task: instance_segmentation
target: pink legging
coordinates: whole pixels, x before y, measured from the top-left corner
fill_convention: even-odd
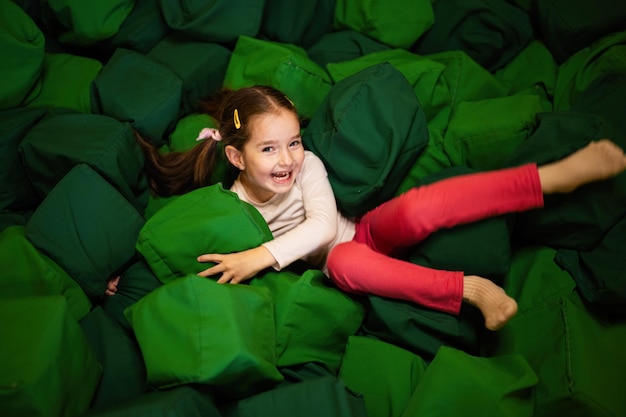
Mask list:
[[[400,249],[415,245],[437,230],[471,222],[507,213],[522,211],[543,206],[543,195],[536,164],[527,164],[518,167],[459,176],[414,188],[370,211],[357,222],[354,240],[336,245],[329,254],[327,262],[330,278],[344,291],[359,294],[371,294],[410,301],[426,307],[453,314],[459,314],[463,295],[463,272],[436,270],[391,257]]]

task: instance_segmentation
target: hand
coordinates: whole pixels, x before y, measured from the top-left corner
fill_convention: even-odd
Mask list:
[[[244,251],[228,254],[203,254],[196,259],[200,262],[213,262],[215,265],[197,274],[203,277],[208,277],[219,274],[221,275],[217,282],[221,284],[226,283],[237,284],[253,277],[261,270],[275,264],[275,260],[269,251],[263,246]]]

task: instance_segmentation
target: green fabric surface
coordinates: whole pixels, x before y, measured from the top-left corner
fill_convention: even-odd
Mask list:
[[[86,46],[95,44],[99,41],[109,38],[117,33],[121,25],[133,9],[136,0],[110,0],[98,2],[93,4],[79,0],[43,0],[42,5],[47,26],[61,43],[76,46]]]
[[[45,37],[39,28],[28,14],[12,1],[1,1],[0,6],[0,49],[4,58],[0,61],[0,109],[7,109],[21,105],[30,92],[38,87],[43,66],[45,51]]]
[[[0,111],[0,209],[23,210],[34,208],[41,200],[28,179],[18,151],[19,146],[25,136],[47,113],[45,109],[31,109],[19,107]]]
[[[336,0],[302,0],[298,2],[298,7],[293,7],[294,3],[290,0],[265,0],[263,15],[259,32],[259,37],[266,38],[273,41],[290,44],[295,44],[307,48],[317,41],[321,37],[332,31]]]
[[[333,31],[322,36],[313,44],[307,49],[308,57],[322,67],[330,63],[347,61],[359,58],[370,53],[377,52],[389,49],[391,48],[355,30],[347,29],[345,30]]]
[[[521,213],[517,216],[517,230],[519,234],[536,244],[561,248],[581,250],[589,250],[595,246],[611,226],[622,216],[626,202],[626,174],[622,173],[616,177],[582,186],[570,193],[548,195],[544,197],[544,207],[540,210],[534,210]],[[528,140],[509,158],[505,161],[504,166],[514,166],[529,162],[534,162],[541,165],[558,160],[586,145],[589,141],[611,136],[622,147],[626,147],[626,136],[622,135],[614,136],[615,128],[602,117],[590,114],[573,112],[538,113],[537,120],[538,127]]]
[[[83,164],[79,164],[68,173],[52,190],[33,214],[26,227],[26,236],[34,245],[61,266],[73,278],[78,282],[91,300],[100,300],[106,288],[106,282],[135,257],[135,243],[144,220],[132,205],[127,201],[104,179],[94,170]]]
[[[29,217],[33,212],[18,213],[6,210],[2,210],[4,211],[0,211],[0,232],[11,226],[25,226],[27,222]]]
[[[311,60],[308,56],[305,49],[296,45],[262,40],[244,36],[240,36],[232,53],[225,75],[224,86],[233,89],[254,85],[266,85],[274,87],[285,94],[295,105],[299,114],[305,118],[311,117],[316,110],[331,87],[332,82],[326,70]]]
[[[431,416],[491,416],[495,417],[508,416],[530,417],[534,416],[534,389],[538,382],[538,376],[523,356],[514,354],[488,358],[469,355],[457,349],[442,347],[426,370],[402,417]]]
[[[433,6],[429,0],[420,0],[416,1],[406,0],[390,0],[383,2],[372,0],[361,1],[357,0],[337,0],[333,26],[335,30],[350,29],[357,31],[392,47],[403,48],[408,48],[426,32],[434,24],[434,17]]]
[[[197,101],[221,89],[231,54],[230,50],[219,44],[198,41],[178,33],[174,33],[165,38],[146,54],[147,57],[167,67],[182,80],[181,115],[187,115],[197,110]]]
[[[132,333],[132,329],[124,314],[125,309],[132,305],[147,294],[163,285],[155,276],[147,265],[143,260],[138,260],[121,273],[117,288],[117,293],[113,296],[105,297],[100,304],[101,306],[111,319],[128,331]]]
[[[163,143],[163,137],[172,127],[179,116],[182,99],[183,81],[167,67],[137,52],[122,48],[117,48],[112,56],[92,83],[92,112],[109,116],[123,122],[128,122],[148,140],[158,144]]]
[[[560,65],[554,95],[554,111],[569,111],[579,95],[584,91],[597,79],[611,73],[626,73],[626,60],[624,56],[626,52],[626,30],[614,33],[602,38],[570,57],[567,61]]]
[[[66,300],[68,311],[75,320],[80,320],[88,314],[93,306],[81,288],[72,277],[55,262],[35,247],[26,236],[26,227],[21,225],[6,227],[0,234],[0,290],[3,297],[14,299],[37,296],[63,296]]]
[[[80,321],[80,325],[102,368],[102,375],[90,407],[96,407],[121,401],[146,393],[148,389],[146,377],[146,371],[138,344],[122,327],[115,323],[100,306],[96,306],[87,316]]]
[[[360,336],[351,336],[348,341],[338,377],[352,390],[363,396],[369,417],[400,417],[413,393],[418,386],[427,368],[426,364],[423,359],[412,353],[391,344],[371,338]]]
[[[166,283],[189,274],[194,274],[210,267],[212,263],[200,263],[196,260],[198,256],[204,254],[237,252],[253,248],[273,238],[268,226],[259,212],[251,205],[242,201],[235,193],[224,189],[219,183],[211,186],[201,188],[175,198],[149,218],[140,232],[136,245],[138,251],[145,259],[159,280]]]
[[[127,309],[125,314],[131,324],[144,358],[149,383],[158,389],[188,384],[200,384],[212,387],[224,398],[240,398],[268,388],[283,379],[276,367],[276,347],[274,313],[269,290],[245,285],[221,285],[212,280],[194,275],[189,275],[158,288]]]
[[[592,3],[582,0],[548,0],[536,2],[536,7],[533,11],[538,28],[546,44],[560,65],[578,51],[588,46],[597,40],[611,33],[625,30],[626,12],[626,3],[620,0],[600,0]]]
[[[410,248],[405,258],[415,264],[441,270],[463,271],[465,275],[477,275],[488,278],[500,279],[509,271],[511,259],[511,248],[510,237],[513,225],[513,217],[506,215],[489,218],[447,229],[438,230],[419,243]],[[462,166],[458,166],[440,171],[423,179],[416,186],[430,184],[443,179],[465,174],[469,174],[477,171]]]
[[[433,5],[434,23],[430,29],[423,35],[411,49],[418,54],[425,55],[446,51],[459,50],[465,52],[484,68],[492,72],[505,65],[521,52],[534,36],[531,19],[528,13],[506,1],[494,0],[437,0]]]
[[[339,209],[348,216],[361,215],[390,198],[428,141],[428,131],[424,114],[419,102],[406,78],[389,63],[385,62],[365,69],[335,84],[312,118],[303,135],[303,144],[325,163],[330,183],[333,188]],[[395,90],[398,94],[388,95],[389,90]]]
[[[180,416],[191,417],[223,417],[216,407],[215,401],[210,393],[206,393],[196,387],[182,386],[171,389],[155,391],[127,400],[97,407],[87,411],[82,417],[176,417]]]
[[[107,116],[96,114],[84,114],[66,110],[56,110],[51,112],[29,131],[21,142],[18,148],[28,178],[41,198],[45,197],[62,178],[75,166],[82,163],[87,164],[113,185],[137,210],[142,211],[147,203],[148,193],[147,179],[143,173],[144,156],[141,149],[137,143],[130,125]]]
[[[12,299],[3,298],[0,303],[0,316],[6,318],[0,321],[0,330],[6,342],[0,344],[0,399],[2,414],[6,416],[77,416],[87,410],[101,375],[101,368],[79,325],[69,312],[65,299],[60,296],[39,297],[35,296]]]
[[[31,107],[58,108],[68,108],[84,113],[91,113],[91,84],[103,67],[102,63],[94,59],[70,54],[46,53],[44,58],[40,89],[26,99],[26,106]]]
[[[471,354],[478,354],[480,347],[480,338],[479,329],[484,329],[484,322],[480,312],[475,308],[463,303],[459,316],[457,316],[426,308],[410,302],[371,295],[367,297],[369,302],[366,318],[361,329],[363,335],[373,337],[405,349],[421,357],[428,362],[432,360],[438,350],[442,346],[455,347]]]
[[[288,367],[313,362],[322,364],[335,374],[338,370],[348,337],[357,332],[365,315],[365,308],[358,302],[331,285],[330,281],[320,270],[307,270],[301,275],[285,270],[280,272],[270,271],[251,281],[250,286],[267,288],[271,294],[275,311],[277,366]]]
[[[305,417],[368,417],[363,399],[346,388],[345,384],[333,377],[321,377],[306,381],[277,388],[246,398],[242,399],[232,406],[221,408],[222,416],[227,417],[290,417],[294,416]]]
[[[517,148],[527,140],[536,128],[536,115],[543,112],[542,102],[539,96],[533,95],[511,95],[511,96],[475,101],[467,101],[459,104],[456,111],[452,116],[444,136],[444,149],[451,159],[452,165],[464,165],[479,170],[490,170],[500,168],[505,160],[515,152]]]
[[[623,388],[626,383],[626,360],[622,352],[626,337],[626,327],[623,322],[609,322],[591,315],[573,294],[568,297],[552,298],[534,308],[519,314],[498,332],[498,340],[491,354],[498,355],[514,353],[524,356],[539,378],[536,388],[536,403],[534,417],[565,415],[575,417],[618,416],[626,414],[626,404],[623,400]]]
[[[182,152],[187,151],[199,143],[197,139],[201,130],[207,127],[214,128],[218,128],[217,123],[212,116],[202,113],[194,113],[181,118],[177,123],[174,130],[170,135],[168,144],[166,146],[167,152]]]
[[[239,36],[246,36],[255,37],[258,33],[262,22],[265,0],[215,0],[208,2],[189,0],[174,2],[167,0],[160,0],[160,9],[168,26],[174,30],[188,35],[201,41],[229,44],[234,44]]]

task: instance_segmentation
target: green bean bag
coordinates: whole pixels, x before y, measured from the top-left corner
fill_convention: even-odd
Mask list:
[[[353,391],[363,396],[369,417],[400,417],[407,405],[413,393],[420,383],[427,368],[425,361],[417,355],[391,344],[372,338],[361,336],[351,336],[348,341],[338,377]]]
[[[331,87],[332,82],[327,72],[308,57],[305,49],[296,45],[262,40],[244,36],[240,36],[232,53],[225,75],[224,86],[233,89],[254,85],[266,85],[274,87],[283,93],[294,102],[299,114],[305,118],[309,118],[316,110]]]
[[[323,67],[330,63],[347,61],[361,57],[370,53],[382,51],[390,48],[389,46],[381,43],[357,31],[349,29],[345,29],[328,33],[322,36],[306,50],[310,59]]]
[[[256,247],[273,238],[268,226],[259,212],[251,205],[243,201],[234,193],[223,188],[220,183],[210,186],[201,188],[175,198],[149,218],[140,232],[136,244],[137,249],[160,281],[166,283],[189,274],[195,274],[210,267],[212,263],[200,263],[195,259],[202,254],[238,252]]]
[[[131,126],[108,116],[96,114],[83,114],[72,111],[59,109],[51,112],[31,129],[27,133],[18,148],[27,176],[40,197],[45,197],[66,174],[75,166],[82,163],[88,165],[114,186],[122,196],[130,202],[137,210],[142,211],[146,205],[149,191],[146,177],[143,173],[144,155],[136,140]]]
[[[74,319],[78,321],[87,315],[93,306],[81,288],[71,276],[55,262],[34,246],[26,236],[26,227],[21,225],[6,227],[0,234],[0,282],[0,292],[4,297],[13,299],[29,297],[50,296],[63,296],[66,301],[68,310]]]
[[[513,154],[534,132],[536,125],[536,115],[544,111],[541,99],[536,95],[511,95],[511,96],[475,101],[468,101],[460,103],[451,118],[444,136],[444,150],[449,156],[453,165],[464,165],[479,170],[488,170],[500,168],[505,160]]]
[[[280,387],[242,399],[233,405],[219,408],[224,417],[289,417],[293,416],[306,417],[364,417],[368,416],[363,399],[348,389],[343,382],[333,377],[328,376],[313,379],[298,383]]]
[[[27,107],[62,108],[72,109],[84,113],[91,113],[91,84],[103,67],[102,63],[94,59],[75,55],[60,53],[45,53],[41,82],[41,89],[27,98]]]
[[[407,49],[427,31],[434,23],[433,5],[427,0],[412,1],[408,0],[391,0],[384,3],[372,0],[365,1],[353,0],[337,0],[333,26],[335,30],[350,29],[357,31],[392,47]]]
[[[104,179],[87,165],[79,164],[64,177],[47,196],[31,217],[26,227],[26,236],[34,245],[61,266],[73,278],[77,281],[91,300],[98,301],[103,296],[108,279],[118,274],[135,256],[135,243],[139,232],[145,221],[132,205],[125,199]]]
[[[86,46],[93,45],[100,41],[111,37],[116,34],[123,22],[132,10],[135,4],[135,0],[110,0],[93,5],[88,5],[87,3],[75,0],[43,0],[42,5],[42,16],[47,27],[61,43],[74,46]]]
[[[275,311],[276,333],[277,367],[291,367],[313,362],[323,365],[333,373],[337,372],[348,337],[357,332],[365,315],[365,308],[358,302],[331,285],[329,280],[320,270],[308,270],[300,274],[286,270],[278,272],[270,271],[251,281],[250,286],[267,288],[271,294]]]
[[[80,321],[80,325],[102,368],[102,375],[90,407],[96,407],[122,401],[142,394],[148,391],[145,367],[137,341],[112,319],[107,314],[101,306],[96,306],[87,316]]]
[[[44,63],[45,47],[45,37],[31,17],[13,1],[2,1],[0,5],[0,48],[3,52],[3,58],[0,64],[0,109],[4,110],[21,105],[30,92],[39,88],[40,78]]]
[[[176,2],[161,0],[159,6],[167,25],[175,31],[184,33],[201,41],[225,44],[234,44],[239,36],[246,36],[255,37],[259,31],[263,16],[265,1],[249,0],[216,0],[208,3],[188,0]]]
[[[538,1],[534,13],[542,38],[560,65],[577,52],[610,33],[622,31],[626,28],[624,24],[626,17],[626,3],[619,0],[603,0],[590,3],[583,0],[571,1],[556,0]]]
[[[48,112],[44,109],[30,109],[21,107],[0,111],[0,209],[4,210],[19,211],[35,208],[42,199],[34,189],[26,175],[25,168],[18,152],[19,146],[26,135]]]
[[[2,298],[0,305],[0,316],[11,319],[0,320],[0,328],[4,341],[0,346],[0,400],[3,416],[76,416],[86,411],[95,392],[101,373],[101,369],[96,357],[75,319],[70,315],[65,299],[61,296],[32,296],[17,298]]]
[[[336,0],[312,0],[300,1],[296,8],[290,0],[265,0],[264,10],[258,37],[265,38],[278,42],[297,45],[307,48],[321,37],[332,31]]]
[[[401,417],[434,416],[491,416],[495,417],[508,416],[530,417],[534,415],[535,388],[538,382],[537,375],[523,356],[514,354],[491,357],[472,356],[460,350],[446,347],[442,347],[428,367]]]
[[[459,50],[465,52],[488,71],[492,72],[505,65],[525,48],[534,36],[530,15],[525,11],[506,1],[492,0],[438,0],[433,4],[434,23],[430,29],[423,35],[411,49],[418,54],[427,55],[444,51]]]
[[[177,33],[174,33],[165,38],[146,54],[147,57],[167,67],[182,80],[181,115],[187,115],[198,110],[198,101],[215,92],[221,88],[229,61],[232,52],[225,47],[215,43],[201,42]]]
[[[166,133],[172,128],[179,116],[182,97],[182,80],[167,67],[138,52],[118,47],[93,82],[92,87],[92,106],[93,112],[109,116],[123,122],[128,122],[148,140],[152,141],[156,144],[162,144]]]
[[[212,395],[196,387],[186,386],[181,386],[172,389],[155,391],[122,401],[92,408],[85,413],[82,417],[162,417],[185,416],[222,417],[216,406]]]
[[[283,379],[276,367],[276,347],[274,313],[269,289],[243,285],[221,285],[212,280],[194,275],[188,275],[156,289],[127,309],[125,313],[133,329],[145,361],[149,385],[158,388],[165,388],[188,384],[201,384],[214,389],[223,398],[241,398],[271,387]]]
[[[303,144],[325,163],[330,183],[334,190],[338,206],[343,213],[349,216],[361,215],[390,198],[428,141],[428,131],[423,110],[407,79],[389,63],[385,62],[367,68],[335,84],[312,118],[303,135]],[[395,90],[393,96],[387,93]]]
[[[626,175],[621,174],[613,178],[585,185],[568,194],[556,194],[545,196],[543,209],[520,213],[517,217],[517,230],[519,234],[534,243],[540,245],[587,251],[596,246],[606,232],[623,214],[623,209],[626,203]],[[504,166],[514,166],[529,162],[534,162],[541,165],[558,160],[584,146],[590,141],[607,137],[612,138],[622,147],[626,147],[626,138],[622,135],[615,135],[615,128],[601,116],[570,111],[571,112],[538,113],[537,128],[531,137],[509,158],[504,162]]]

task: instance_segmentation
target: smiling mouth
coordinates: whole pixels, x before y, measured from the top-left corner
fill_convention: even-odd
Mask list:
[[[282,172],[272,173],[272,178],[276,181],[280,182],[284,182],[290,179],[291,177],[292,172],[290,171],[285,171],[287,172]]]

